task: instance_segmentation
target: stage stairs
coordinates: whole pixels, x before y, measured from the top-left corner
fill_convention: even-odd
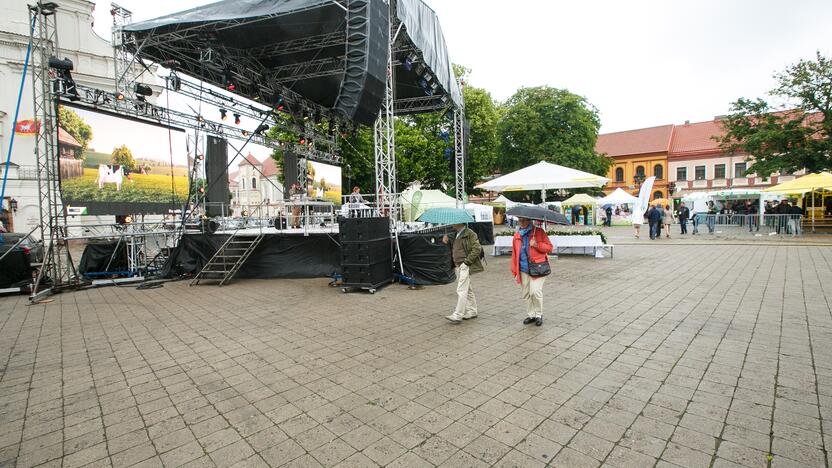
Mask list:
[[[231,280],[256,248],[264,237],[262,233],[255,235],[242,235],[235,233],[229,237],[193,279],[190,284],[191,286],[199,284],[202,281],[219,281],[219,286],[222,286]]]

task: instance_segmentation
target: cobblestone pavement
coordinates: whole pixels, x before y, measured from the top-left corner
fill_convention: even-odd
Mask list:
[[[481,316],[454,327],[443,319],[455,302],[452,284],[413,291],[394,285],[374,294],[343,294],[323,280],[244,280],[222,288],[170,283],[159,289],[103,288],[59,295],[49,304],[28,306],[24,297],[0,298],[0,465],[189,466],[417,466],[708,467],[826,467],[832,430],[832,247],[683,245],[662,247],[621,245],[613,260],[561,256],[545,288],[546,321],[542,327],[524,326],[520,293],[507,272],[508,258],[489,259],[486,273],[474,276]]]

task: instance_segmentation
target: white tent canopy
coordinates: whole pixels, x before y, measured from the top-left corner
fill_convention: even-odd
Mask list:
[[[541,190],[597,187],[601,187],[610,181],[607,178],[570,168],[542,161],[535,164],[476,186],[476,188],[494,192],[511,191]]]
[[[632,204],[636,203],[638,201],[638,197],[632,195],[620,188],[618,188],[610,194],[604,197],[597,200],[597,203],[602,206],[609,204],[613,205]]]
[[[456,207],[456,200],[440,191],[431,189],[421,189],[418,187],[410,187],[400,194],[400,201],[403,211],[403,219],[406,221],[414,221],[423,213],[428,209],[435,208],[452,208]]]

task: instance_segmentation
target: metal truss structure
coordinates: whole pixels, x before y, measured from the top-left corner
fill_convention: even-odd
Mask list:
[[[114,66],[115,90],[130,98],[135,98],[135,85],[138,75],[134,66],[134,60],[132,55],[128,51],[128,46],[135,46],[135,36],[127,34],[120,34],[120,28],[128,24],[132,23],[132,13],[128,10],[115,3],[111,3],[111,14],[113,18],[112,39],[112,43],[114,55]]]
[[[340,164],[340,154],[332,148],[320,148],[280,141],[262,133],[243,132],[240,128],[228,124],[207,119],[202,115],[185,113],[137,99],[132,99],[125,96],[118,97],[117,94],[77,84],[78,97],[76,103],[86,105],[94,109],[106,111],[140,120],[144,120],[159,124],[196,130],[221,137],[228,137],[238,139],[249,139],[253,143],[274,149],[290,150],[309,159],[330,164]],[[227,112],[248,116],[253,119],[286,128],[295,132],[296,128],[270,116],[268,110],[259,109],[226,99],[223,105]],[[310,131],[310,138],[317,143],[335,144],[335,140],[318,131]],[[59,97],[68,97],[63,90],[55,94]]]
[[[464,108],[456,108],[453,113],[454,139],[455,181],[455,195],[457,208],[464,208],[466,200],[465,187],[465,115]]]
[[[387,214],[394,222],[390,224],[394,226],[398,216],[397,209],[397,190],[395,144],[394,111],[394,87],[395,83],[393,61],[392,46],[395,41],[398,27],[395,11],[396,5],[396,0],[388,0],[389,10],[388,14],[390,33],[390,39],[388,43],[388,60],[386,74],[385,93],[381,108],[374,126],[375,193],[377,198],[378,208],[382,214]]]
[[[53,3],[40,2],[29,7],[30,23],[34,25],[31,36],[33,55],[33,96],[35,115],[39,127],[35,137],[35,152],[37,164],[40,235],[44,245],[44,260],[38,272],[32,292],[32,301],[47,294],[53,290],[76,284],[78,280],[74,265],[64,239],[67,225],[66,211],[61,198],[57,111],[55,92],[67,92],[67,86],[75,86],[72,82],[54,80],[49,58],[57,58],[58,42],[56,12],[57,6]]]

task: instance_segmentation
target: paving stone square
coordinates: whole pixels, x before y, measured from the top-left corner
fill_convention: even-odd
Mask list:
[[[556,258],[544,292],[545,323],[540,327],[521,324],[525,314],[519,287],[510,276],[508,257],[488,258],[487,271],[472,278],[480,309],[479,317],[454,326],[444,319],[455,303],[455,285],[431,286],[417,291],[393,284],[372,295],[362,292],[344,294],[325,280],[238,280],[227,286],[188,286],[186,281],[166,283],[163,288],[139,290],[132,286],[108,287],[64,293],[36,306],[19,296],[0,298],[0,466],[147,466],[462,467],[466,466],[575,467],[732,467],[829,466],[832,417],[832,248],[818,245],[714,244],[619,245],[612,260],[569,255]]]

